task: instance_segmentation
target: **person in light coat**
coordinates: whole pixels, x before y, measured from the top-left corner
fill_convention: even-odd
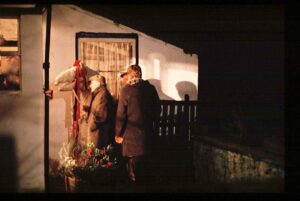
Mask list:
[[[94,143],[95,146],[99,148],[105,147],[113,142],[113,125],[114,121],[113,101],[112,97],[106,86],[106,82],[104,77],[100,75],[96,75],[89,78],[90,84],[91,96],[91,102],[89,106],[84,106],[84,110],[87,111],[88,128],[87,139],[87,143]]]

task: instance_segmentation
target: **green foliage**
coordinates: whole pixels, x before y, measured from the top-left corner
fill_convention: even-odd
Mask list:
[[[63,148],[65,155],[61,154],[61,171],[63,175],[69,176],[73,176],[81,178],[92,177],[97,174],[106,172],[106,170],[112,170],[116,168],[118,164],[116,157],[113,156],[113,146],[109,145],[106,147],[100,149],[95,147],[93,143],[88,143],[82,147],[81,152],[76,152],[78,153],[71,156],[67,155],[64,146]]]

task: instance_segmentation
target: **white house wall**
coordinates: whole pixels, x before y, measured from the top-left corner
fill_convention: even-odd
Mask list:
[[[143,69],[143,79],[156,79],[161,80],[162,89],[165,94],[176,100],[180,100],[180,98],[174,89],[169,86],[171,81],[177,83],[176,81],[187,81],[193,83],[197,89],[197,76],[188,77],[182,76],[179,77],[173,74],[166,73],[170,70],[181,72],[191,72],[190,76],[198,73],[198,59],[197,55],[185,54],[182,49],[176,47],[132,29],[121,25],[117,25],[112,21],[83,10],[75,6],[57,5],[53,5],[52,22],[51,43],[50,58],[51,66],[50,77],[51,81],[61,72],[73,63],[75,58],[75,34],[80,31],[89,32],[127,33],[139,33],[139,56],[140,64]],[[195,99],[198,97],[191,93],[190,95]],[[160,63],[158,67],[154,68],[156,63]]]
[[[43,147],[44,142],[43,138],[44,134],[44,105],[43,103],[44,97],[42,92],[43,84],[42,51],[42,17],[39,15],[22,15],[20,19],[21,43],[21,75],[22,89],[20,93],[14,94],[9,94],[1,92],[0,97],[0,111],[1,115],[0,122],[0,134],[1,140],[10,140],[14,143],[15,152],[9,162],[14,161],[16,162],[16,171],[17,191],[44,191],[44,160],[43,156],[44,146]]]
[[[181,94],[189,93],[192,100],[197,99],[198,67],[198,59],[197,55],[193,55],[185,54],[182,49],[176,47],[132,29],[121,25],[117,25],[112,21],[81,9],[75,6],[69,5],[53,5],[52,12],[51,42],[50,47],[50,78],[51,86],[54,90],[54,98],[50,103],[50,158],[58,158],[57,154],[62,142],[66,140],[68,129],[71,125],[71,115],[70,92],[58,92],[53,83],[56,76],[74,63],[75,57],[75,34],[80,31],[87,32],[127,33],[138,33],[139,37],[139,62],[143,71],[143,79],[149,79],[156,87],[159,93],[161,99],[167,99],[182,100]],[[175,85],[180,82],[180,95]]]

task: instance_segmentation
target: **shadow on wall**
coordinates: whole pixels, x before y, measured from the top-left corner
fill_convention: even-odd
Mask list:
[[[21,94],[22,98],[18,98],[21,96],[18,94],[12,94],[8,96],[6,96],[3,94],[1,94],[0,99],[0,112],[2,119],[0,117],[0,122],[2,121],[6,121],[8,120],[3,117],[9,116],[17,112],[20,114],[28,111],[25,111],[31,109],[32,105],[40,104],[37,102],[39,101],[36,97],[40,96],[42,93],[42,89],[41,92],[25,93]],[[27,115],[26,118],[23,118],[24,123],[32,122],[36,121],[36,116],[32,115]]]
[[[176,84],[176,88],[178,92],[178,94],[181,100],[184,100],[185,95],[188,94],[191,101],[192,100],[197,100],[197,92],[198,94],[197,87],[191,82],[185,81],[181,81]]]
[[[0,192],[16,192],[18,183],[17,180],[17,170],[16,151],[15,142],[11,134],[4,133],[0,133],[0,157],[1,161],[0,166]]]
[[[156,79],[148,79],[149,82],[153,85],[154,85],[160,98],[160,100],[174,100],[173,98],[167,95],[162,91],[161,82],[160,80]]]

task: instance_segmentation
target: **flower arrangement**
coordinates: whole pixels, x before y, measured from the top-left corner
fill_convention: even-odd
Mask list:
[[[106,147],[100,149],[95,147],[93,143],[89,143],[81,147],[76,146],[70,149],[71,144],[64,143],[60,151],[59,150],[59,155],[60,159],[59,166],[60,173],[66,176],[71,177],[83,178],[88,177],[93,177],[113,169],[117,168],[117,159],[113,155],[113,148],[110,144]],[[71,155],[68,150],[73,150]]]
[[[72,158],[69,154],[68,150],[70,150],[70,144],[66,143],[63,143],[62,147],[59,152],[59,158],[60,158],[58,167],[59,173],[61,173],[67,176],[74,176],[73,172],[76,167],[77,167],[76,160]]]

